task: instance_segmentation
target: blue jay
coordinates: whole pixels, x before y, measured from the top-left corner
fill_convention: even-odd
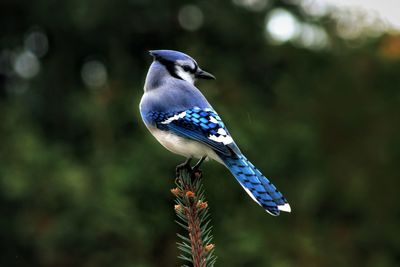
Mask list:
[[[194,85],[195,79],[216,79],[213,75],[201,69],[193,58],[181,52],[170,50],[154,50],[149,52],[154,59],[147,74],[144,87],[144,92],[140,104],[140,113],[147,128],[164,147],[174,153],[190,158],[200,158],[199,164],[206,158],[211,158],[227,167],[251,198],[269,213],[276,216],[282,211],[290,212],[291,208],[287,201],[277,189],[241,152],[231,136],[222,120],[203,95]]]

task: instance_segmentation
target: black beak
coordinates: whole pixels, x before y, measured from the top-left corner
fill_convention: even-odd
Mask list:
[[[201,79],[217,79],[213,75],[207,72],[200,69],[199,68],[195,74],[195,77]]]

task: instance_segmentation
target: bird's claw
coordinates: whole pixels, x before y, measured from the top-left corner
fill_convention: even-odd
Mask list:
[[[188,169],[188,170],[192,171],[191,165],[190,164],[192,160],[192,158],[187,158],[185,162],[176,166],[176,177],[179,177],[179,172],[184,169]]]
[[[203,163],[206,158],[206,156],[203,156],[192,168],[190,164],[192,160],[192,158],[187,158],[185,162],[181,164],[177,165],[176,170],[176,177],[179,177],[179,172],[184,169],[186,169],[190,172],[191,172],[195,179],[197,179],[201,178],[202,174],[202,172],[200,169],[201,164]]]

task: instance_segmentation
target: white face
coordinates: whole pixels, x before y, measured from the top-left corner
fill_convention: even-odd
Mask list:
[[[196,66],[194,62],[190,61],[183,61],[177,60],[175,66],[175,73],[182,79],[192,84],[194,84],[195,80],[195,76]]]

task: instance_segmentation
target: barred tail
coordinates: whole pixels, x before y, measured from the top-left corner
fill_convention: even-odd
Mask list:
[[[280,214],[280,211],[290,212],[291,210],[290,206],[287,201],[283,196],[269,180],[257,169],[254,166],[247,158],[242,155],[228,156],[220,155],[220,157],[227,167],[250,196],[256,202],[272,215],[276,216]]]

